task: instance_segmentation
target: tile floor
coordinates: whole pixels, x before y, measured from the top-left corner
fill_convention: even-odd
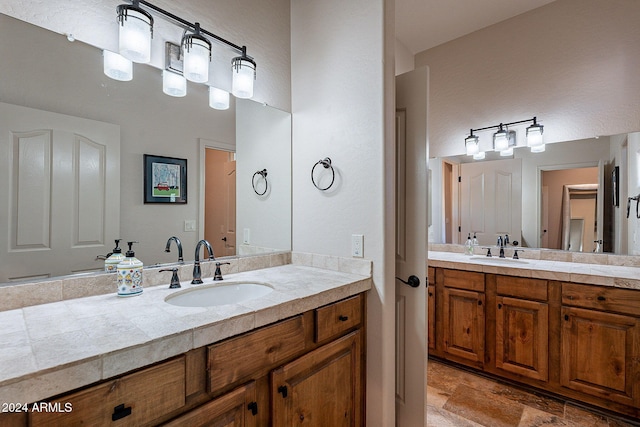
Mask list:
[[[640,419],[637,424],[586,410],[571,403],[553,398],[530,393],[521,389],[500,383],[479,375],[430,359],[428,364],[427,385],[427,427],[534,427],[555,426],[578,427],[619,427],[640,426]]]

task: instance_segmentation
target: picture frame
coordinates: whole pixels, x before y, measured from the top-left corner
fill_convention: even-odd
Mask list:
[[[168,157],[148,154],[144,154],[143,158],[144,176],[144,203],[187,204],[187,159]]]
[[[612,203],[614,207],[619,207],[619,166],[615,166],[612,171]]]

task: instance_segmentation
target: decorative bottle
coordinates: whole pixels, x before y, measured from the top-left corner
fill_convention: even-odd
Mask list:
[[[105,260],[105,272],[116,272],[118,264],[125,258],[120,247],[119,249],[119,243],[122,239],[116,239],[115,242],[116,246],[113,250],[112,254]]]
[[[124,259],[117,265],[117,287],[118,285],[117,295],[124,297],[139,295],[143,292],[143,263],[135,257],[135,253],[132,249],[133,244],[138,242],[127,242],[129,248]]]

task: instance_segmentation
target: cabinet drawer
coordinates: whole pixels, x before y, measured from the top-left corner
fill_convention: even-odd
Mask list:
[[[640,316],[640,291],[600,286],[595,286],[567,283],[562,283],[562,304],[572,306],[614,312],[636,316]]]
[[[517,297],[531,300],[548,301],[548,289],[546,280],[524,278],[509,276],[496,276],[496,291],[498,295]]]
[[[359,295],[319,308],[315,310],[315,341],[319,342],[329,338],[336,337],[361,323],[361,304],[362,296]]]
[[[76,425],[99,426],[120,426],[145,425],[185,405],[185,356],[178,358],[75,393],[51,400],[52,404],[58,404],[62,411],[70,407],[70,412],[30,412],[30,426],[65,426]]]
[[[305,350],[304,322],[303,316],[299,315],[290,319],[242,335],[219,343],[208,346],[208,375],[209,393],[243,379],[250,379],[252,375],[259,375],[264,371],[272,368]]]
[[[453,270],[444,269],[443,274],[443,284],[445,287],[461,289],[481,292],[485,291],[484,273]]]

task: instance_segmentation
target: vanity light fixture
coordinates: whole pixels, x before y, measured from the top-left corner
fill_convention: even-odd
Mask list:
[[[532,147],[538,146],[544,144],[543,137],[543,126],[537,123],[537,117],[533,117],[533,124],[527,127],[526,130],[527,146]]]
[[[179,48],[176,44],[177,54],[172,47],[167,47],[166,69],[163,73],[163,91],[173,96],[184,96],[186,92],[186,83],[181,80],[178,86],[178,80],[172,73],[195,83],[206,83],[209,79],[209,70],[212,52],[212,41],[241,54],[232,59],[232,93],[239,98],[253,98],[256,75],[256,61],[248,55],[246,46],[239,46],[200,27],[199,22],[191,23],[144,0],[129,0],[132,4],[117,5],[117,20],[119,24],[119,50],[121,55],[131,61],[143,63],[151,61],[151,40],[153,36],[153,13],[184,29],[184,33]],[[107,63],[105,58],[105,74],[115,79],[121,79],[117,73],[107,74]],[[210,89],[210,106],[213,91],[217,100],[224,95]],[[216,101],[216,106],[223,107],[225,102]],[[172,66],[175,61],[181,63],[179,68]],[[222,91],[227,95],[226,108],[228,108],[228,92]]]
[[[239,98],[251,98],[253,95],[253,83],[255,79],[256,67],[256,63],[246,55],[246,48],[243,47],[241,56],[237,57],[232,60],[232,93]]]
[[[509,149],[509,144],[508,131],[504,128],[502,123],[500,123],[498,131],[494,133],[493,138],[493,147],[495,151],[503,151]]]
[[[165,69],[162,74],[163,74],[163,92],[168,95],[176,97],[184,97],[187,92],[187,82],[184,76],[169,70]]]
[[[537,123],[537,117],[533,117],[532,119],[528,119],[479,128],[475,129],[471,129],[469,136],[465,138],[465,147],[467,155],[473,155],[475,160],[482,160],[474,155],[480,154],[479,141],[478,136],[474,135],[474,132],[497,129],[493,136],[493,150],[500,152],[500,156],[512,156],[517,143],[515,131],[509,130],[509,126],[518,125],[531,122],[533,123],[527,129],[527,146],[531,147],[531,152],[540,152],[544,151],[544,143],[542,139],[542,134],[543,126]]]
[[[106,50],[103,50],[103,68],[104,74],[113,79],[121,81],[130,81],[133,77],[133,66],[132,61],[117,53]]]
[[[119,25],[119,53],[126,58],[134,62],[142,63],[146,63],[150,61],[151,47],[151,40],[153,36],[153,18],[150,13],[140,8],[138,0],[133,0],[131,5],[124,4],[117,6],[117,18]]]
[[[476,160],[484,160],[486,157],[486,153],[483,151],[475,154],[473,154],[473,159]]]
[[[209,107],[219,110],[225,110],[229,108],[229,92],[210,86],[209,89]]]
[[[209,64],[211,60],[211,42],[200,34],[200,24],[196,21],[194,34],[186,34],[182,39],[181,45],[184,57],[183,64],[183,74],[187,80],[199,83],[205,83],[209,77]]]
[[[469,155],[475,155],[479,153],[479,137],[473,134],[473,129],[471,129],[470,134],[465,140],[466,154]]]

